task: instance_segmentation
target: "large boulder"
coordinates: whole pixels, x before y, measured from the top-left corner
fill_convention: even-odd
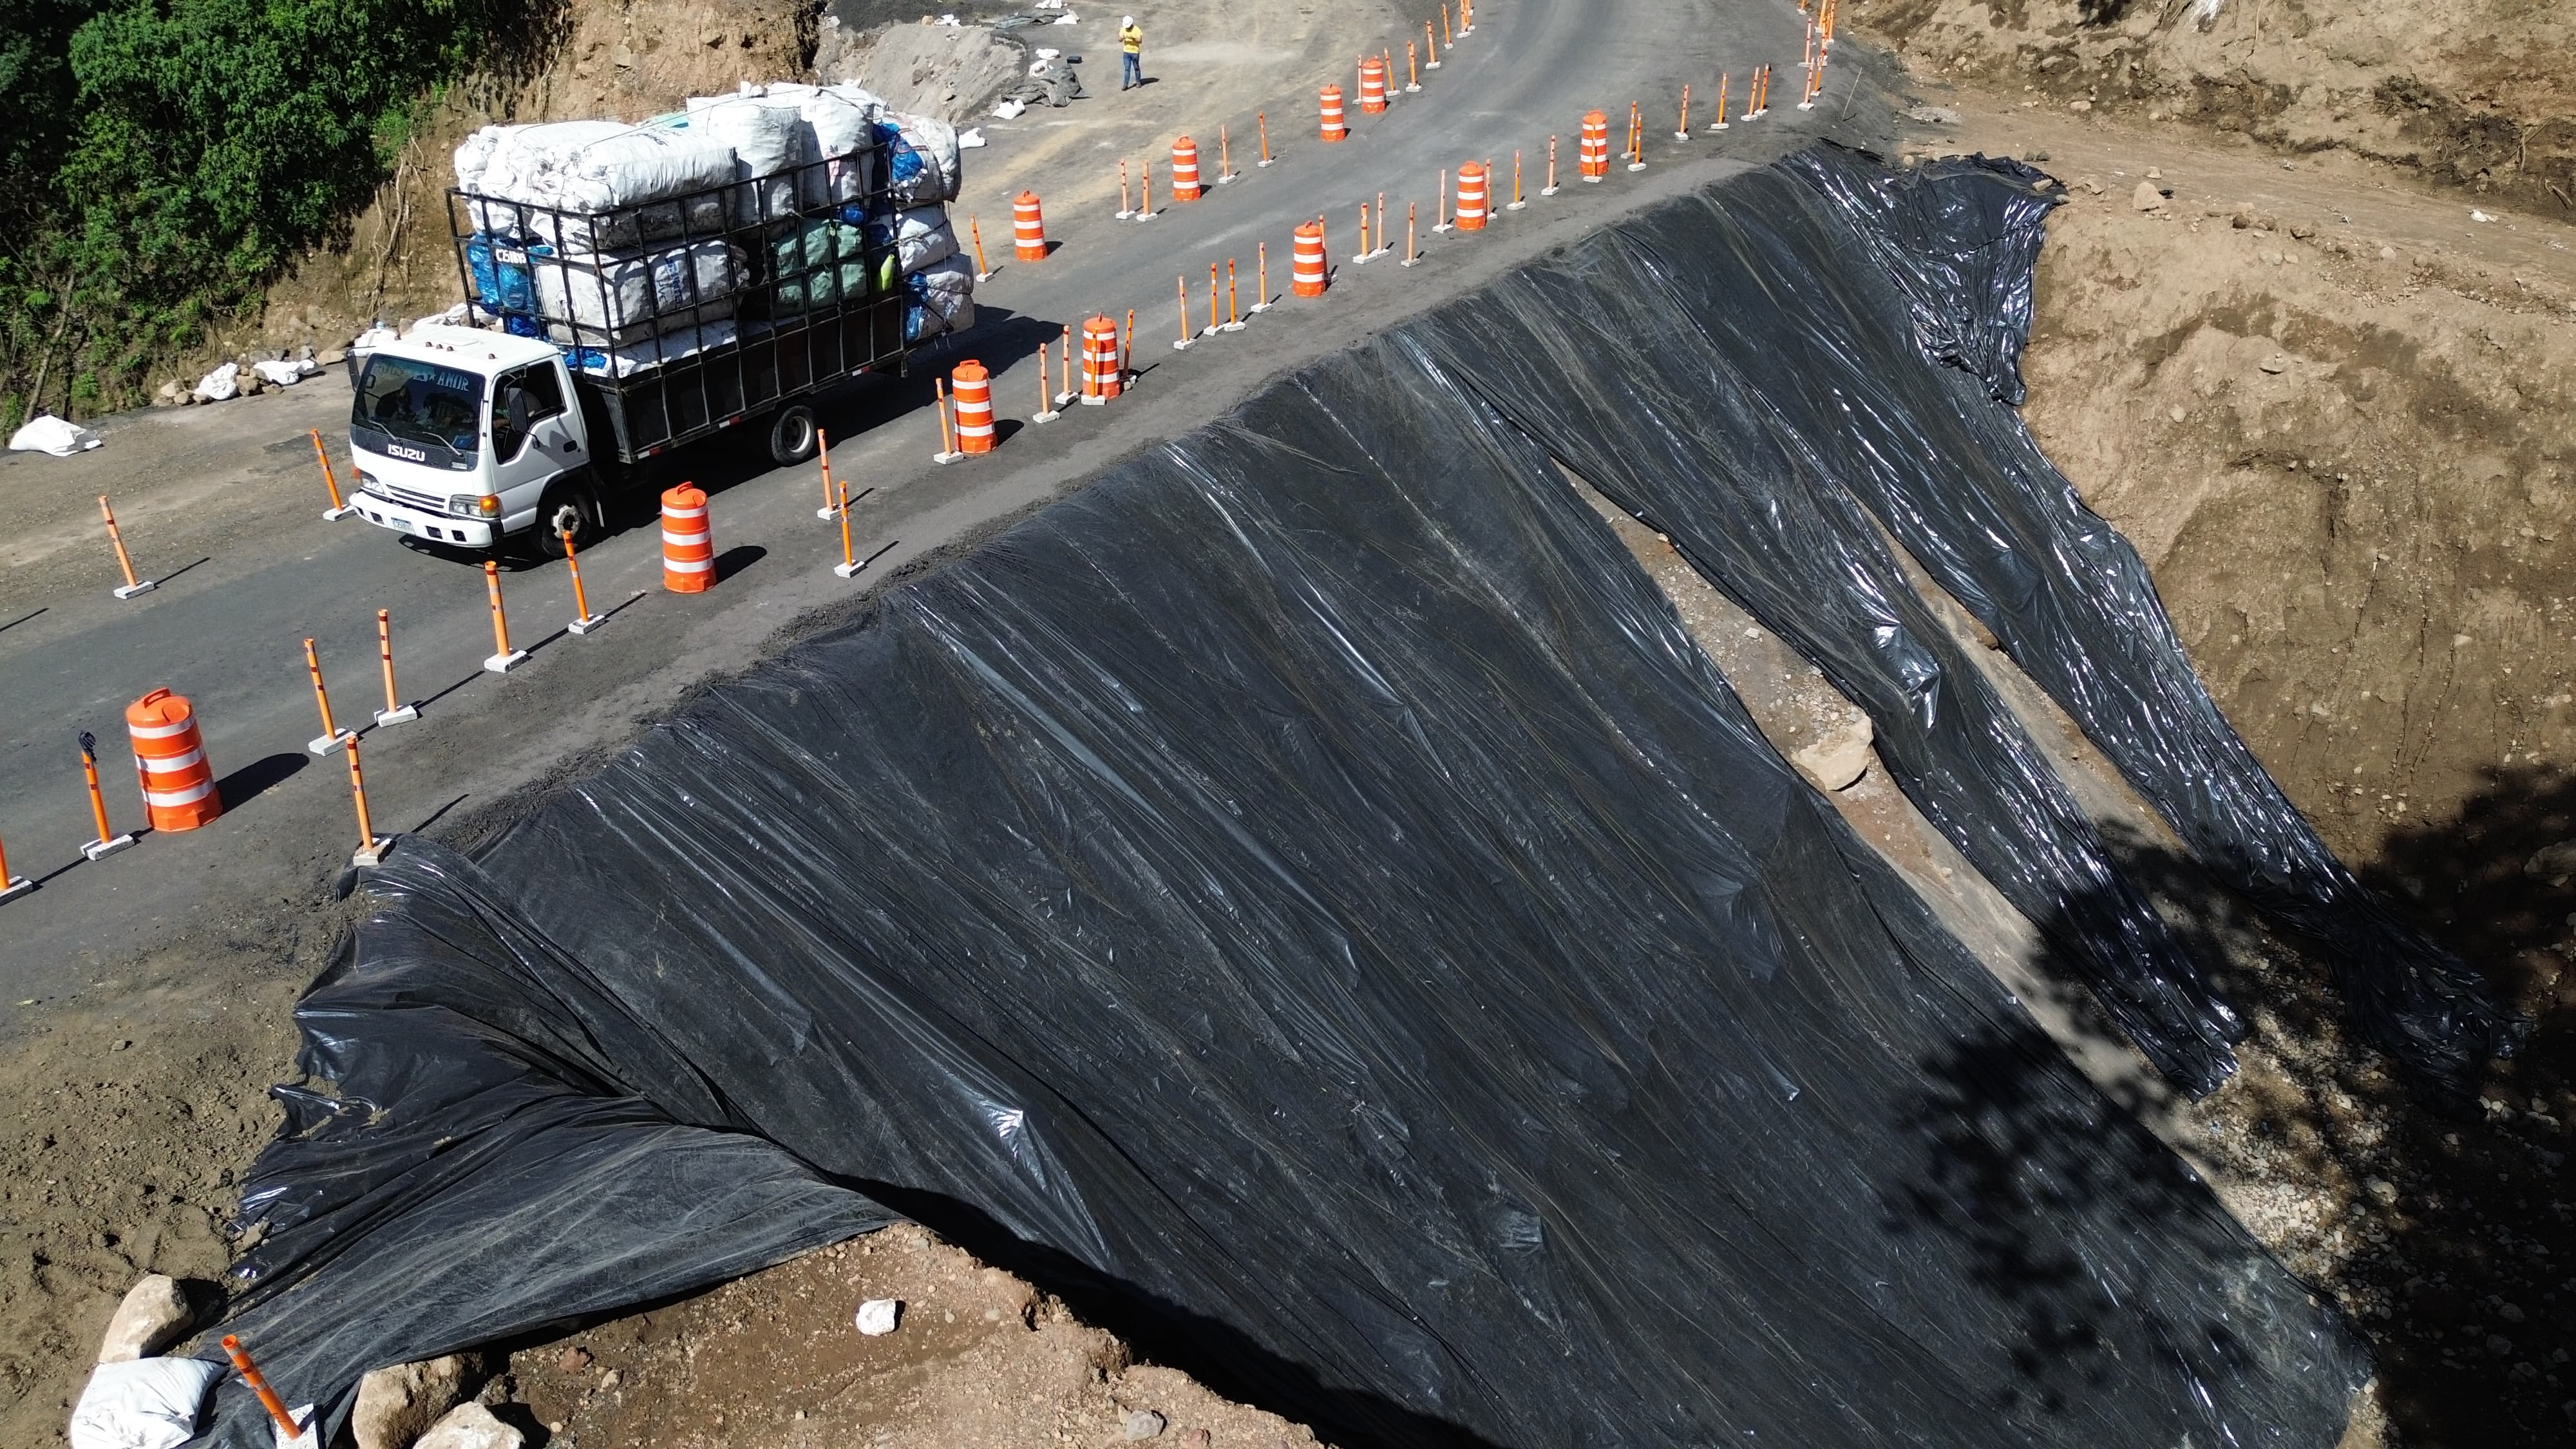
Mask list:
[[[469,1394],[472,1365],[464,1355],[449,1356],[379,1369],[365,1375],[360,1383],[349,1427],[357,1449],[412,1449]]]
[[[133,1361],[156,1354],[186,1333],[192,1323],[192,1310],[178,1282],[157,1272],[143,1277],[128,1291],[111,1318],[96,1361],[102,1364]]]

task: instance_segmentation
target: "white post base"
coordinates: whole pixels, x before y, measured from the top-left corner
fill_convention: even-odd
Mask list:
[[[1452,230],[1454,225],[1453,223],[1442,222],[1435,225],[1432,229],[1436,235],[1448,232]]]
[[[1514,201],[1505,205],[1504,209],[1508,211],[1517,211],[1525,208],[1527,204],[1526,201]]]
[[[1543,198],[1554,196],[1561,189],[1555,186],[1547,186],[1539,190],[1537,195]]]
[[[1256,163],[1258,168],[1269,168],[1273,163],[1272,159],[1262,159]]]
[[[1422,87],[1417,83],[1408,83],[1403,89],[1408,93],[1418,93]]]
[[[504,674],[525,661],[528,656],[526,650],[513,650],[506,654],[497,654],[487,657],[482,666],[486,671]]]
[[[1132,207],[1119,210],[1114,215],[1116,219],[1123,221],[1133,219],[1136,213]]]
[[[1062,413],[1056,409],[1049,409],[1031,415],[1030,420],[1033,424],[1050,422],[1058,419]]]
[[[1686,142],[1692,138],[1690,133],[1686,131],[1676,131],[1673,135],[1673,139],[1676,141]]]
[[[136,843],[134,836],[127,832],[106,840],[96,840],[83,844],[80,848],[81,854],[88,860],[94,862],[106,856],[130,847]]]
[[[376,724],[381,727],[396,724],[415,721],[419,716],[418,707],[414,704],[406,704],[394,709],[377,711],[374,716]]]
[[[336,521],[341,518],[357,513],[357,508],[353,505],[344,504],[337,507],[324,510],[321,516],[326,521]]]
[[[588,615],[569,622],[566,627],[568,632],[577,636],[586,635],[606,622],[606,616]]]
[[[1221,324],[1216,330],[1226,332],[1236,332],[1244,329],[1245,324],[1238,320]]]
[[[853,577],[860,572],[867,566],[865,561],[859,561],[832,565],[832,571],[839,577],[845,579]]]
[[[1425,64],[1424,69],[1429,70],[1435,70],[1442,67],[1443,62],[1435,59],[1430,61]]]
[[[816,516],[818,520],[825,521],[835,520],[839,516],[837,507],[818,507]]]
[[[1423,258],[1419,256],[1414,256],[1402,260],[1398,265],[1408,268],[1418,265]]]
[[[1250,307],[1246,309],[1247,315],[1256,315],[1271,310],[1274,304],[1267,302],[1257,302]]]
[[[1708,129],[1714,131],[1724,131],[1730,128],[1731,123],[1720,121],[1710,126]]]
[[[1814,102],[1811,100],[1800,102],[1796,109],[1807,111],[1814,109]]]
[[[393,849],[394,841],[392,837],[377,837],[355,850],[351,858],[352,868],[363,867],[372,868],[380,865],[383,857]]]
[[[952,464],[963,459],[966,455],[962,452],[943,452],[932,455],[932,460],[935,464],[944,465]]]
[[[1646,169],[1646,163],[1640,161],[1629,163],[1626,168],[1629,172],[1636,172]]]
[[[1580,179],[1587,184],[1600,184],[1604,178],[1599,176],[1586,175]]]
[[[308,742],[308,752],[314,755],[326,757],[343,749],[355,737],[351,731],[339,730],[333,734],[314,738]]]
[[[1364,264],[1375,257],[1377,253],[1372,251],[1356,254],[1349,259],[1352,265]]]
[[[1172,348],[1177,351],[1186,350],[1193,345],[1194,339],[1183,338],[1174,340]]]
[[[154,590],[157,586],[157,580],[144,580],[130,586],[118,587],[113,590],[114,596],[120,600],[129,599]]]
[[[1104,406],[1108,400],[1106,397],[1095,394],[1084,396],[1078,400],[1081,406]]]
[[[0,889],[0,901],[8,900],[31,891],[35,888],[35,884],[31,879],[23,877],[11,877]]]
[[[1159,213],[1141,210],[1135,213],[1132,219],[1136,221],[1142,221],[1154,219]]]

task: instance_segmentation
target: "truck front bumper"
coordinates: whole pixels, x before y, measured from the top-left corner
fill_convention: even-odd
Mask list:
[[[373,493],[360,492],[353,501],[362,517],[378,526],[414,537],[472,548],[489,548],[495,540],[496,521],[459,518],[399,503]]]

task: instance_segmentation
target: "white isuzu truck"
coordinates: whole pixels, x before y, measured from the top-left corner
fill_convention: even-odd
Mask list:
[[[523,542],[552,555],[604,532],[620,494],[653,486],[655,465],[681,447],[747,426],[781,466],[813,456],[816,396],[864,372],[895,367],[922,340],[972,325],[972,268],[959,253],[942,204],[956,193],[955,133],[935,122],[891,113],[855,87],[772,86],[690,103],[690,111],[633,127],[597,121],[487,128],[459,150],[449,215],[467,301],[449,314],[352,350],[351,446],[360,491],[352,503],[370,523],[428,542],[484,551]]]

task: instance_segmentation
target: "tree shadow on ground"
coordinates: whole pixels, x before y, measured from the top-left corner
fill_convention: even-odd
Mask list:
[[[2534,1027],[2516,1056],[2493,1062],[2468,1117],[2438,1109],[2353,1031],[2319,953],[2269,932],[2245,905],[2169,847],[2133,839],[2117,842],[2126,869],[2179,927],[2253,1028],[2239,1077],[2204,1102],[2174,1106],[2184,1137],[2231,1207],[2298,1275],[2341,1308],[2377,1367],[2379,1404],[2404,1449],[2460,1449],[2576,1443],[2576,1184],[2566,1164],[2576,1107],[2576,848],[2541,854],[2576,837],[2576,774],[2528,766],[2489,771],[2486,786],[2449,817],[2393,830],[2359,875],[2485,974]],[[2123,1175],[2128,1152],[2094,1150],[2090,1142],[2144,1130],[2106,1100],[2093,1120],[2073,1121],[2035,1082],[2015,1040],[1968,1041],[1925,1066],[1926,1086],[1906,1129],[1928,1145],[1916,1199],[1889,1205],[1893,1219],[1965,1242],[1984,1290],[2025,1308],[2027,1338],[2016,1357],[2043,1405],[2123,1370],[2102,1352],[2103,1314],[2142,1312],[2138,1304],[2111,1305],[2073,1257],[2055,1251],[2053,1221],[2071,1213],[2107,1215],[2164,1244],[2201,1209],[2196,1186]],[[2110,1033],[2100,1010],[2054,972],[2089,1029]]]

